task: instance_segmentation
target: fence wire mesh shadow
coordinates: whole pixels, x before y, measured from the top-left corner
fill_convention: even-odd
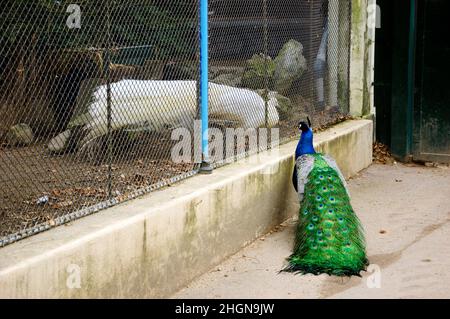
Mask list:
[[[7,0],[0,15],[0,247],[25,237],[86,215],[196,174],[195,149],[196,132],[194,122],[201,114],[198,105],[199,53],[199,4],[197,0],[157,1],[126,0],[40,1]],[[297,135],[297,122],[309,115],[317,129],[344,119],[348,111],[350,19],[350,1],[336,0],[210,0],[209,114],[212,157],[216,166],[266,148],[275,140],[286,141]],[[175,160],[173,150],[179,141],[174,130],[184,128],[189,133],[184,151],[189,159],[182,162]],[[269,127],[275,134],[261,130]]]

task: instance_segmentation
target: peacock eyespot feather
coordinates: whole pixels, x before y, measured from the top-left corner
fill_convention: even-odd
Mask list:
[[[343,252],[345,252],[349,253],[353,251],[353,247],[349,246],[346,246],[342,247]]]
[[[317,216],[313,216],[312,220],[315,222],[319,221],[318,220],[318,217]]]
[[[308,227],[309,230],[313,230],[314,229],[314,225],[313,224],[309,224]]]
[[[327,228],[332,228],[334,224],[333,221],[329,220],[327,220],[326,222],[325,220],[324,226]]]
[[[317,201],[319,201],[323,198],[319,195],[317,195],[316,198]]]
[[[334,210],[333,209],[329,209],[328,212],[329,214],[333,214],[334,212]]]
[[[323,180],[324,178],[323,174],[322,176],[321,174],[319,177],[320,180]]]
[[[333,198],[332,196],[330,199],[330,202],[334,202],[335,200],[334,196]]]
[[[322,236],[323,234],[324,233],[320,230],[318,230],[317,233],[318,236]]]

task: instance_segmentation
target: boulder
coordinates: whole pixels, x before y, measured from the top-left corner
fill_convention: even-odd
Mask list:
[[[274,61],[274,90],[282,94],[288,93],[293,83],[301,77],[307,68],[307,62],[303,54],[303,48],[302,44],[295,40],[291,40],[285,43]]]
[[[9,145],[14,146],[21,146],[30,145],[34,140],[34,135],[32,130],[29,125],[24,123],[20,123],[15,125],[11,127],[7,133],[6,138]]]
[[[243,87],[244,87],[256,90],[259,89],[263,89],[265,84],[265,77],[268,76],[268,81],[269,89],[272,85],[275,68],[275,64],[270,56],[265,57],[265,54],[254,54],[251,59],[247,60],[246,64],[247,64],[245,71],[243,75],[242,82]]]

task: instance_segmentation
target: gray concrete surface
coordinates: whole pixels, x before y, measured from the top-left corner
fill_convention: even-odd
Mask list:
[[[259,239],[173,296],[175,298],[450,298],[450,171],[448,167],[433,168],[395,164],[391,166],[373,165],[359,174],[349,182],[353,206],[360,217],[365,228],[369,260],[372,264],[362,277],[341,278],[324,275],[317,276],[309,275],[303,276],[286,273],[278,274],[291,250],[293,242],[295,221],[289,221],[273,233]]]

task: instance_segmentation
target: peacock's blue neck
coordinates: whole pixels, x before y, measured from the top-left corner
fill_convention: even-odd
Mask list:
[[[301,137],[298,143],[296,150],[295,157],[296,159],[301,156],[307,154],[315,154],[316,152],[313,145],[313,133],[311,129],[307,130],[309,131],[303,132],[302,131]]]

